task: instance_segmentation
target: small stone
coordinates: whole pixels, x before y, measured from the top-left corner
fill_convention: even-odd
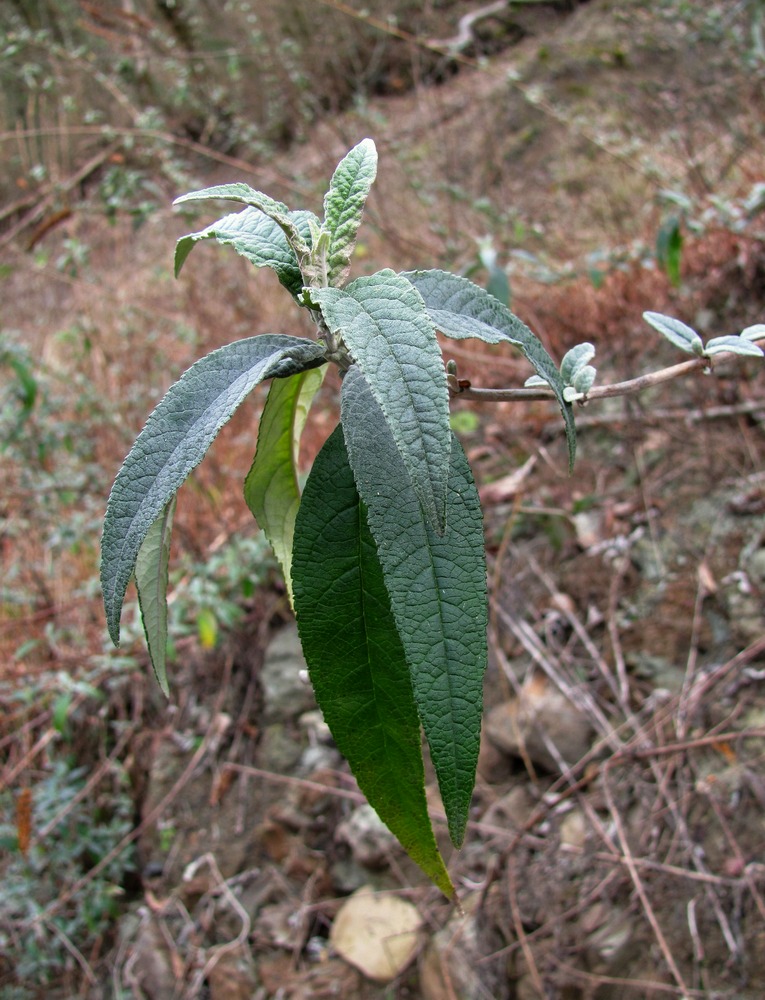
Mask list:
[[[337,827],[336,838],[348,845],[356,863],[373,869],[383,867],[395,850],[397,843],[396,839],[371,806],[366,804],[356,808],[352,814]]]
[[[574,808],[563,817],[560,826],[560,843],[562,848],[568,848],[577,850],[583,848],[586,842],[588,829],[587,821],[582,809]]]
[[[569,767],[580,760],[592,747],[593,728],[584,712],[577,708],[568,698],[555,688],[544,675],[536,674],[525,681],[519,697],[511,699],[495,707],[486,718],[486,732],[492,742],[506,753],[523,758],[525,754],[533,764],[550,771],[560,773],[560,761]]]
[[[257,750],[257,764],[261,769],[271,771],[278,774],[289,774],[297,765],[301,757],[304,748],[296,737],[284,724],[276,723],[264,728]]]
[[[481,824],[490,827],[496,827],[506,830],[521,831],[531,815],[535,804],[528,790],[519,784],[495,802],[491,804],[481,819]]]
[[[422,921],[416,907],[404,899],[388,894],[376,894],[368,885],[353,893],[338,911],[330,931],[330,943],[339,955],[369,978],[378,982],[389,982],[402,973],[415,957],[419,941],[419,931]]]
[[[303,679],[306,666],[296,626],[291,625],[278,632],[268,645],[261,673],[261,682],[263,687],[264,709],[263,719],[266,724],[292,720],[315,708],[315,698],[310,683]]]
[[[447,997],[453,1000],[473,1000],[494,995],[490,983],[484,981],[482,970],[488,975],[488,966],[480,961],[485,957],[485,943],[478,928],[475,914],[478,898],[477,894],[463,901],[464,913],[455,913],[443,928],[432,937],[421,957],[420,964],[420,994],[423,1000],[442,1000]]]
[[[582,915],[582,929],[592,928],[585,938],[586,950],[591,970],[605,972],[623,968],[625,964],[632,956],[636,946],[635,921],[632,915],[601,903],[596,903]]]

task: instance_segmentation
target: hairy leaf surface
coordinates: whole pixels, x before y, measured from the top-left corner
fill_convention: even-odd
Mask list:
[[[427,811],[419,722],[406,660],[397,632],[374,543],[367,524],[364,505],[358,495],[347,457],[341,428],[336,428],[317,458],[307,481],[297,519],[294,550],[293,575],[296,614],[301,641],[318,702],[337,745],[349,763],[363,793],[412,858],[449,897],[454,891],[435,842]]]
[[[573,467],[576,449],[576,436],[572,407],[564,398],[565,385],[553,360],[533,332],[515,315],[485,290],[466,278],[440,270],[406,271],[403,276],[407,278],[421,295],[433,323],[443,334],[454,339],[477,338],[489,343],[511,342],[519,348],[538,373],[551,387],[560,405],[565,424],[569,454],[569,466]]]
[[[446,377],[435,331],[419,295],[408,281],[388,268],[371,276],[357,279],[345,289],[325,288],[314,292],[325,319],[331,331],[342,338],[365,377],[381,410],[428,519],[439,532],[444,531],[446,497],[450,449],[449,409]]]
[[[227,215],[198,232],[186,235],[178,240],[175,253],[175,275],[179,274],[187,257],[198,241],[213,239],[222,245],[229,245],[257,267],[269,267],[273,269],[282,285],[295,297],[299,296],[304,284],[300,262],[282,226],[258,209],[249,207],[242,211]],[[310,243],[310,222],[314,218],[310,212],[291,212],[290,217],[296,229],[306,243]]]
[[[364,139],[347,154],[338,166],[332,178],[324,203],[325,216],[324,225],[331,235],[327,257],[327,283],[336,286],[342,285],[350,269],[350,262],[365,203],[376,176],[377,166],[377,152],[372,139]]]
[[[323,380],[325,369],[313,369],[288,378],[276,380],[271,385],[260,420],[256,453],[244,485],[244,497],[250,509],[269,542],[281,567],[290,600],[294,607],[291,568],[295,520],[300,503],[300,493],[297,477],[297,467],[300,439],[312,401]]]
[[[133,446],[117,476],[107,505],[102,542],[101,579],[108,626],[112,641],[118,642],[121,605],[141,546],[151,527],[190,473],[200,462],[218,432],[253,388],[265,379],[290,376],[323,363],[324,346],[305,339],[279,335],[264,335],[230,343],[199,360],[171,387],[152,413]]]
[[[483,676],[486,663],[487,601],[483,527],[479,499],[468,463],[456,438],[452,437],[445,534],[439,536],[427,522],[385,418],[362,372],[354,365],[344,376],[341,403],[342,427],[357,488],[368,509],[368,523],[376,542],[393,613],[409,666],[416,702],[434,764],[453,842],[458,846],[463,839],[474,782],[480,736]]]
[[[167,603],[168,569],[172,523],[176,504],[174,496],[161,512],[149,529],[137,555],[135,570],[135,580],[142,620],[150,656],[155,675],[163,693],[169,696],[166,668],[167,624]]]
[[[215,186],[186,194],[174,200],[174,204],[180,204],[192,201],[214,199],[236,201],[256,209],[272,220],[281,228],[301,267],[308,261],[310,246],[305,237],[305,230],[309,219],[318,222],[311,212],[296,213],[289,210],[286,205],[261,192],[255,190],[244,183],[238,182]],[[305,226],[301,227],[295,217],[297,214],[304,218]]]
[[[694,329],[676,318],[655,312],[649,311],[643,313],[644,320],[665,336],[672,344],[685,352],[699,356],[703,356],[704,346],[702,339]]]

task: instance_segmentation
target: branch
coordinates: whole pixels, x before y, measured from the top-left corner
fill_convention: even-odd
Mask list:
[[[713,367],[712,357],[698,357],[690,360],[631,379],[609,385],[596,386],[591,389],[581,403],[613,397],[638,393],[665,382],[682,377],[697,371],[710,372]],[[552,390],[543,387],[494,389],[484,388],[474,388],[469,381],[450,375],[448,381],[451,394],[461,398],[484,402],[551,400],[555,398]],[[715,361],[719,358],[739,357],[733,352],[715,354]]]

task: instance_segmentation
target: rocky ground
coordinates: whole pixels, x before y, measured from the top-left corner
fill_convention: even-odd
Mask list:
[[[284,996],[561,997],[758,996],[762,993],[764,742],[765,477],[736,470],[729,416],[709,419],[692,462],[685,423],[675,431],[633,420],[626,443],[622,427],[600,426],[585,432],[578,495],[554,465],[488,495],[487,530],[491,545],[492,657],[486,683],[486,726],[468,841],[450,863],[465,913],[457,913],[428,887],[359,797],[313,705],[293,625],[280,624],[263,657],[243,640],[226,653],[197,659],[189,669],[184,705],[167,728],[145,733],[144,830],[138,843],[146,896],[120,930],[121,975],[139,996],[162,997],[182,981],[189,997],[206,981],[212,997]],[[388,893],[408,904],[387,923],[370,906]],[[362,905],[340,937],[336,927],[350,901]],[[408,946],[390,955],[400,935]],[[496,447],[484,461],[499,462]]]

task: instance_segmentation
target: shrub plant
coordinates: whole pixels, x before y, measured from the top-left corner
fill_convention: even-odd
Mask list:
[[[451,338],[513,343],[536,370],[522,396],[552,396],[560,404],[572,467],[576,448],[573,404],[595,394],[591,344],[577,345],[557,367],[536,336],[498,299],[466,278],[440,270],[382,271],[347,282],[363,208],[377,172],[375,143],[365,138],[346,155],[336,169],[324,200],[324,218],[284,205],[240,182],[183,195],[178,201],[229,199],[246,207],[178,240],[176,274],[197,242],[209,239],[231,246],[257,267],[271,267],[297,307],[306,310],[315,324],[315,338],[266,334],[232,342],[199,360],[172,386],[149,418],[117,476],[107,507],[102,544],[102,582],[109,633],[118,642],[121,608],[130,578],[135,578],[149,651],[157,678],[166,694],[167,592],[169,545],[176,493],[231,415],[257,384],[270,380],[253,462],[244,482],[244,498],[273,548],[285,578],[316,697],[339,749],[346,756],[363,792],[409,854],[448,897],[455,893],[434,837],[425,796],[421,731],[427,742],[454,845],[463,841],[477,764],[486,658],[487,595],[482,518],[477,490],[462,448],[449,427],[449,395],[464,388],[450,364],[444,365],[436,332]],[[340,422],[317,456],[301,495],[296,472],[300,437],[328,364],[336,364],[342,376]],[[677,320],[651,313],[647,320],[703,367],[720,350],[757,355],[762,326],[704,345],[696,333]]]

